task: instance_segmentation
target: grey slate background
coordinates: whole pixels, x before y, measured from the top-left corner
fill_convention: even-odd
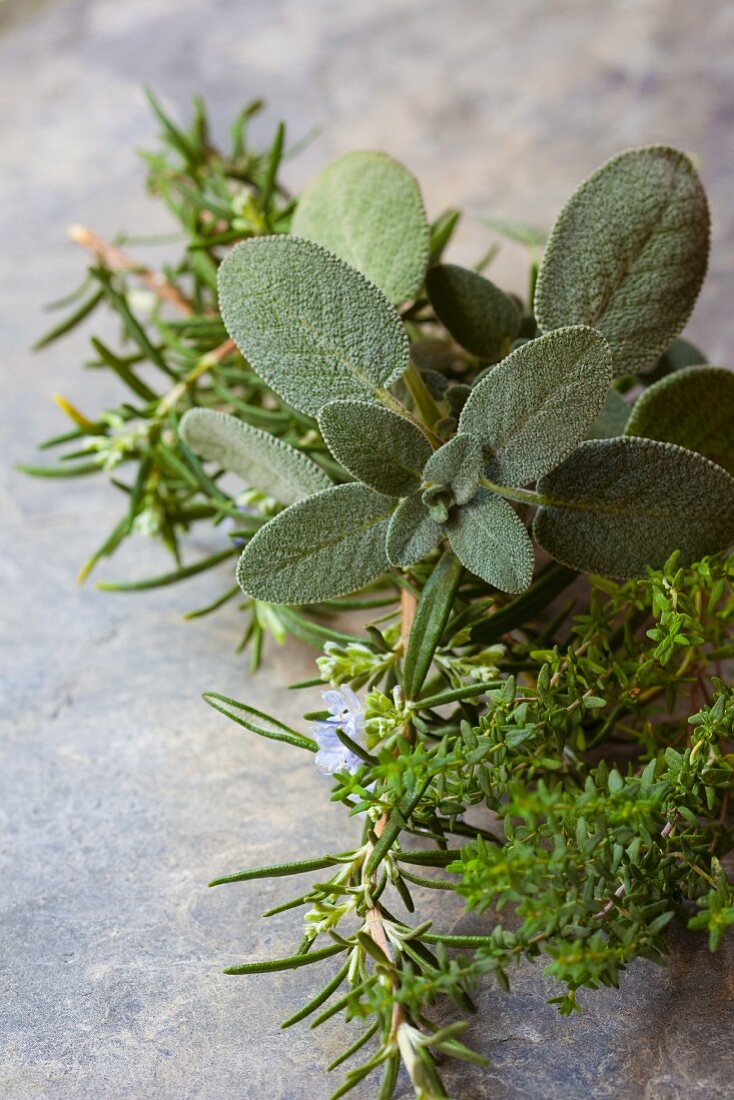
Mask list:
[[[323,135],[288,172],[297,188],[332,154],[374,145],[401,156],[420,177],[431,214],[452,203],[476,213],[524,217],[546,227],[578,180],[621,147],[655,141],[677,144],[697,155],[713,208],[712,270],[689,332],[723,365],[734,359],[733,65],[734,8],[723,0],[554,0],[358,0],[66,0],[7,0],[0,4],[0,177],[2,361],[0,502],[1,734],[2,1095],[11,1098],[322,1098],[329,1092],[321,1070],[346,1037],[343,1024],[279,1034],[278,1023],[316,988],[316,971],[240,980],[219,975],[225,963],[285,952],[297,936],[297,919],[287,914],[266,926],[258,913],[288,895],[288,883],[205,890],[211,874],[344,843],[340,816],[329,808],[325,783],[300,756],[249,741],[198,701],[208,687],[296,715],[297,702],[281,685],[311,673],[310,655],[296,646],[270,654],[266,671],[253,681],[233,649],[238,625],[234,613],[184,625],[180,613],[207,600],[225,580],[208,577],[146,598],[105,595],[73,584],[76,568],[116,518],[117,502],[101,483],[33,483],[10,470],[10,459],[31,460],[34,441],[63,427],[49,396],[55,389],[93,410],[111,395],[104,380],[80,376],[86,341],[77,334],[36,359],[26,349],[46,323],[38,305],[73,287],[83,261],[63,239],[67,223],[81,220],[102,234],[166,229],[165,217],[143,194],[135,148],[151,143],[153,128],[138,85],[149,81],[179,113],[197,90],[206,96],[222,130],[243,101],[264,94],[272,104],[266,124],[283,115],[294,138],[319,125]],[[537,974],[521,971],[511,997],[487,988],[472,1039],[493,1059],[490,1070],[450,1070],[451,1095],[462,1098],[643,1097],[653,1100],[734,1095],[732,946],[711,959],[704,944],[681,933],[668,971],[636,964],[617,993],[588,994],[586,1016],[565,1022],[543,1001],[551,989]],[[140,538],[132,551],[99,571],[102,576],[138,575],[161,567],[160,552]],[[519,284],[523,258],[509,246],[498,262],[497,277]],[[474,255],[489,239],[468,220],[455,256]],[[444,927],[464,926],[460,911],[436,915]]]

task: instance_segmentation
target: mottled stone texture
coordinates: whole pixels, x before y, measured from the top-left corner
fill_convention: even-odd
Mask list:
[[[2,739],[2,1095],[11,1098],[320,1098],[329,1095],[321,1070],[346,1037],[342,1024],[279,1034],[277,1023],[315,988],[316,970],[267,978],[222,978],[223,963],[285,952],[297,936],[297,919],[287,914],[267,926],[258,915],[290,891],[287,882],[205,890],[211,874],[344,843],[341,820],[325,801],[326,784],[297,753],[251,742],[198,701],[199,691],[214,688],[295,715],[296,702],[280,685],[311,672],[310,655],[297,647],[269,655],[266,672],[252,680],[233,648],[238,623],[234,612],[185,626],[180,612],[213,596],[224,576],[143,598],[105,595],[73,586],[76,567],[116,518],[119,504],[100,483],[50,485],[26,480],[9,469],[10,459],[29,459],[35,439],[63,427],[48,395],[57,388],[90,410],[112,393],[106,381],[79,373],[86,342],[77,334],[37,360],[26,349],[45,323],[38,305],[73,286],[83,263],[63,238],[67,223],[81,219],[103,234],[165,228],[165,217],[144,198],[135,148],[150,141],[152,126],[138,85],[147,80],[179,110],[196,90],[206,95],[222,128],[244,100],[264,94],[297,136],[318,125],[323,135],[288,172],[296,187],[331,155],[358,146],[379,146],[405,159],[421,178],[431,214],[450,203],[495,216],[522,216],[547,226],[574,184],[609,155],[628,144],[668,141],[696,154],[713,204],[713,268],[690,331],[724,365],[734,356],[732,160],[734,7],[719,0],[564,0],[358,0],[220,0],[183,4],[178,0],[8,0],[0,7],[3,285],[1,529]],[[523,969],[510,997],[488,987],[473,1039],[492,1059],[491,1070],[448,1070],[451,1095],[464,1098],[647,1097],[657,1100],[734,1095],[732,948],[711,959],[703,943],[680,933],[668,971],[636,964],[617,993],[589,994],[586,1016],[565,1022],[545,1002],[549,984]],[[141,540],[101,575],[139,575],[162,566],[160,551]],[[456,257],[473,257],[489,241],[485,231],[467,217]],[[523,257],[509,246],[498,263],[498,275],[520,284]],[[466,926],[459,912],[437,917],[445,928]]]

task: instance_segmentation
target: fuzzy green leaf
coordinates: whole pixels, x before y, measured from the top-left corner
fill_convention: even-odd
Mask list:
[[[319,425],[325,440],[335,458],[353,475],[379,492],[395,496],[405,496],[418,488],[421,481],[421,472],[433,450],[420,429],[403,417],[377,405],[359,401],[341,400],[325,405],[319,415]]]
[[[587,433],[585,438],[594,439],[604,439],[617,437],[623,435],[630,415],[630,406],[618,391],[611,389],[608,394],[606,401],[601,411]]]
[[[468,503],[478,489],[483,469],[484,460],[480,441],[466,432],[454,437],[432,454],[423,471],[424,490],[422,498],[435,522],[446,522],[450,510],[453,506]]]
[[[514,302],[489,280],[476,272],[454,265],[437,265],[429,270],[426,281],[427,291],[437,316],[458,343],[467,350],[494,363],[508,353],[511,342],[519,332],[521,320],[520,312]]]
[[[298,500],[330,487],[331,480],[320,468],[301,452],[268,433],[255,428],[230,415],[212,409],[196,408],[188,411],[180,423],[180,434],[185,443],[197,454],[242,478],[247,486],[268,494],[284,504],[292,504]]]
[[[378,577],[388,566],[385,543],[389,520],[396,502],[359,483],[332,487],[293,505],[268,522],[255,536],[243,551],[237,570],[237,580],[246,593],[263,601],[286,604],[308,604],[352,592]]]
[[[396,381],[408,366],[408,338],[397,314],[381,291],[350,266],[315,243],[285,236],[253,238],[234,247],[219,268],[220,305],[225,327],[251,365],[272,388],[296,408],[315,416],[326,402],[340,398],[370,399]]]
[[[557,560],[573,568],[618,577],[643,576],[647,565],[659,568],[676,548],[688,562],[725,548],[734,541],[734,480],[721,468],[694,453],[671,444],[637,438],[623,438],[585,442],[565,463],[542,480],[536,489],[548,502],[536,514],[534,528],[535,540]]]
[[[356,268],[382,290],[391,302],[399,304],[416,296],[423,282],[429,251],[429,229],[417,181],[405,167],[384,153],[369,151],[357,151],[342,156],[329,164],[315,179],[302,195],[293,218],[292,233],[321,244]]]
[[[546,331],[570,324],[588,324],[604,333],[612,349],[616,376],[648,369],[685,325],[697,297],[707,266],[709,243],[709,215],[706,197],[695,169],[686,155],[666,146],[653,146],[625,152],[611,159],[580,186],[559,215],[544,255],[537,284],[535,311],[541,328]]]
[[[643,393],[633,408],[625,434],[673,443],[699,453],[734,474],[734,373],[724,369],[710,366],[696,366],[682,369],[657,382]]]
[[[507,502],[495,494],[482,491],[469,503],[455,510],[450,519],[447,529],[450,545],[465,567],[486,582],[507,593],[517,593],[527,588],[532,580],[534,561],[532,544],[524,525],[517,514]]]
[[[390,563],[397,567],[408,568],[428,555],[439,544],[442,534],[442,528],[431,516],[421,498],[422,494],[418,492],[402,500],[391,518],[388,530],[386,548]]]
[[[491,451],[486,476],[504,485],[519,486],[538,479],[565,459],[584,436],[604,406],[612,379],[612,357],[606,341],[597,331],[582,325],[557,330],[520,346],[496,367],[474,388],[461,414],[459,430],[471,432]]]

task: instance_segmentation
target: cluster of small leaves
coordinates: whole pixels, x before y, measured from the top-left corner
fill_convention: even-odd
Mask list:
[[[328,875],[270,913],[304,907],[303,938],[293,956],[231,968],[237,974],[304,966],[338,955],[339,969],[320,993],[285,1023],[288,1027],[310,1017],[315,1028],[339,1013],[362,1024],[358,1037],[330,1067],[335,1069],[364,1046],[370,1054],[333,1095],[341,1095],[373,1071],[381,1072],[380,1097],[392,1095],[401,1058],[420,1097],[445,1096],[436,1055],[482,1060],[459,1041],[477,983],[491,976],[506,990],[518,961],[541,959],[562,990],[552,1000],[564,1015],[580,1009],[578,990],[618,985],[621,972],[636,957],[662,962],[668,951],[667,928],[674,917],[708,933],[712,951],[734,919],[734,888],[720,862],[734,844],[728,797],[734,778],[734,691],[712,672],[731,654],[734,611],[734,557],[716,556],[683,568],[678,552],[662,568],[624,585],[594,577],[591,586],[561,566],[551,565],[528,592],[510,599],[496,596],[491,617],[474,595],[474,582],[449,550],[425,577],[410,640],[403,647],[388,627],[370,626],[369,643],[331,642],[319,664],[324,679],[365,689],[359,740],[340,728],[337,735],[354,764],[335,773],[332,799],[363,820],[361,843],[351,851],[229,875],[217,883],[328,869]],[[478,934],[455,935],[420,917],[428,890],[458,893],[477,914]],[[211,695],[208,701],[251,731],[317,753],[318,741],[231,700]],[[448,1026],[435,1020],[435,1001],[450,999],[461,1016]],[[474,659],[492,678],[477,681]],[[500,631],[490,641],[486,628],[495,620]],[[327,712],[307,715],[318,725]]]
[[[687,917],[693,902],[692,926],[710,928],[712,950],[717,946],[727,919],[734,923],[734,913],[725,913],[734,901],[734,887],[726,880],[716,857],[731,848],[731,828],[720,821],[734,776],[734,759],[723,750],[721,726],[717,735],[694,736],[692,746],[682,753],[671,747],[656,754],[640,772],[628,766],[627,774],[604,763],[587,769],[581,762],[561,779],[553,772],[530,787],[520,782],[506,784],[507,800],[496,810],[504,821],[506,842],[501,848],[479,840],[465,847],[461,860],[448,868],[463,875],[459,892],[482,911],[492,906],[499,912],[509,906],[521,922],[515,933],[521,943],[534,943],[553,960],[545,971],[567,985],[567,994],[557,1000],[564,1014],[576,1007],[576,989],[618,985],[620,971],[635,957],[659,959],[667,952],[664,931],[673,916]],[[731,738],[731,691],[719,683],[714,702],[688,721],[706,723],[712,712],[729,716],[726,738]]]

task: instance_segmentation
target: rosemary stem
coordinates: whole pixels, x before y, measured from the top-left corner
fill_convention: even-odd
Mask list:
[[[162,300],[166,301],[184,314],[191,316],[197,312],[192,305],[176,287],[165,279],[139,263],[116,246],[104,240],[87,228],[78,224],[72,224],[66,232],[70,240],[89,251],[105,266],[111,269],[134,273],[146,287]]]
[[[74,224],[68,228],[68,236],[75,243],[91,252],[98,260],[111,269],[133,272],[156,296],[174,306],[179,311],[190,317],[196,313],[195,309],[178,289],[160,275],[143,266],[116,246],[106,241],[82,225]],[[159,415],[164,415],[178,404],[179,400],[186,394],[194,382],[222,360],[235,349],[234,341],[228,339],[206,355],[162,398],[157,410]]]
[[[385,930],[383,917],[379,905],[375,905],[368,910],[365,916],[365,928],[372,939],[388,958],[394,961],[394,955]],[[405,649],[412,628],[417,602],[416,597],[406,589],[401,590],[401,637]],[[393,1005],[391,1020],[390,1041],[396,1043],[400,1028],[407,1022],[403,1006],[396,1000]],[[388,823],[389,818],[387,813],[383,813],[375,826],[374,832],[378,840]],[[363,866],[368,864],[373,845],[369,842]],[[372,872],[370,885],[376,885],[377,868]],[[391,978],[392,988],[397,990],[397,980],[393,971]]]

